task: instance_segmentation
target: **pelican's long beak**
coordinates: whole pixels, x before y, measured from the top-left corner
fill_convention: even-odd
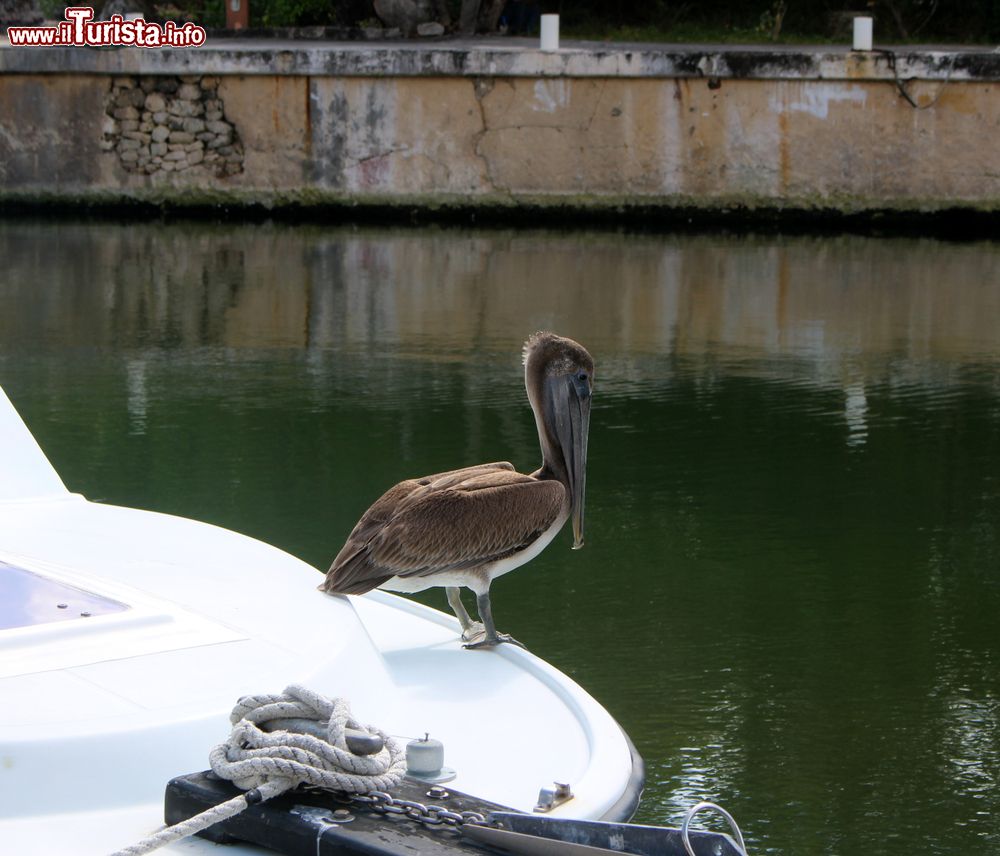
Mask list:
[[[573,549],[580,549],[584,543],[584,516],[587,454],[591,401],[590,379],[585,376],[568,375],[548,379],[546,383],[552,424],[555,435],[567,473],[571,499],[571,515],[574,540]]]

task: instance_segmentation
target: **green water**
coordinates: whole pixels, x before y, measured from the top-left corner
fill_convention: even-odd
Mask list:
[[[359,515],[387,486],[404,477],[505,458],[528,472],[539,463],[537,441],[520,374],[519,345],[534,329],[549,328],[581,340],[596,358],[585,550],[572,552],[566,531],[539,558],[494,585],[497,625],[583,684],[622,723],[647,761],[647,787],[638,820],[673,824],[696,799],[719,800],[742,822],[752,854],[983,854],[1000,852],[1000,263],[1000,246],[899,239],[657,236],[251,226],[0,222],[0,380],[70,488],[95,499],[201,518],[267,540],[324,569]],[[443,591],[429,591],[419,599],[445,609]]]

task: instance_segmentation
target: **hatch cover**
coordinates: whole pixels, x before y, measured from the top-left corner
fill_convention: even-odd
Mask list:
[[[41,625],[59,621],[82,620],[90,617],[126,611],[130,606],[113,599],[89,592],[10,564],[0,561],[0,630]]]

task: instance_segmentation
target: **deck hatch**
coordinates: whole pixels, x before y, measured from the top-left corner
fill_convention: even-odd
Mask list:
[[[0,630],[41,625],[56,622],[81,619],[126,611],[130,606],[118,601],[87,591],[4,562],[0,561]]]

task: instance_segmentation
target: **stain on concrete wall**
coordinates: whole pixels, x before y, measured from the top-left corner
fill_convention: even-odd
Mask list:
[[[399,78],[390,85],[382,78],[315,78],[311,81],[313,176],[318,187],[357,193],[421,193],[482,194],[494,191],[475,147],[482,130],[482,116],[472,80],[455,78],[433,79]]]
[[[110,179],[98,161],[108,77],[103,76],[77,75],[56,76],[46,75],[19,75],[0,78],[0,187],[12,190],[39,187],[55,191],[85,186],[100,186]]]
[[[310,114],[308,100],[309,79],[302,76],[271,75],[262,77],[232,75],[219,77],[218,97],[225,105],[226,116],[238,128],[244,150],[243,173],[229,179],[232,186],[242,188],[261,188],[266,191],[308,188],[311,184]]]

